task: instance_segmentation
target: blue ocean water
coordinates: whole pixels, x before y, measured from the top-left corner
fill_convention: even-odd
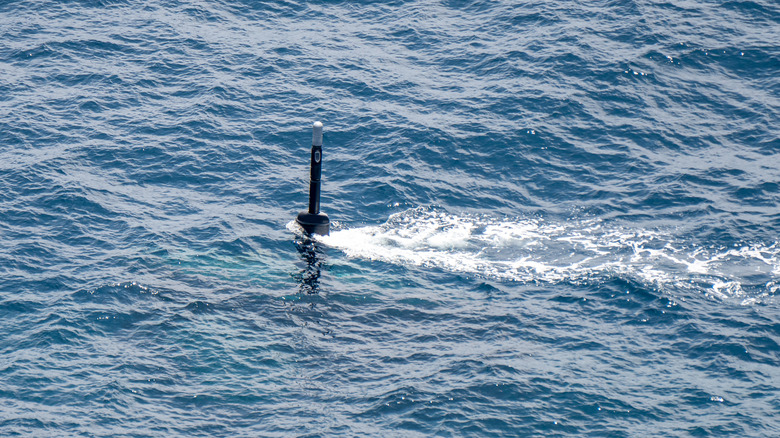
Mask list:
[[[0,436],[780,436],[780,378],[780,8],[775,1],[475,1],[303,2],[236,0],[6,0],[0,11]],[[324,122],[323,209],[333,220],[331,235],[311,240],[302,236],[292,220],[307,204],[311,124]]]

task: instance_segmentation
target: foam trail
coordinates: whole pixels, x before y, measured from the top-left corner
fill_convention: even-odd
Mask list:
[[[492,279],[524,282],[573,283],[595,282],[617,277],[633,280],[665,290],[672,288],[695,288],[720,299],[738,298],[749,304],[777,293],[780,274],[780,249],[777,244],[748,246],[740,248],[695,248],[659,231],[606,226],[601,220],[585,220],[551,224],[540,219],[499,219],[483,216],[454,215],[437,209],[423,207],[396,213],[382,226],[370,226],[332,231],[330,236],[317,237],[322,242],[345,252],[348,256],[403,265],[430,267]]]

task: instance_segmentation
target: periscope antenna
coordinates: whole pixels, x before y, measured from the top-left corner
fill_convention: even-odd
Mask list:
[[[311,166],[309,192],[309,200],[308,211],[304,211],[299,213],[296,220],[306,233],[310,234],[329,235],[329,219],[327,214],[320,212],[321,177],[322,161],[323,124],[317,120],[313,125],[313,133],[311,153]]]

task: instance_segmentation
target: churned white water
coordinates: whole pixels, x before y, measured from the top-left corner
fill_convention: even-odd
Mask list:
[[[538,218],[493,218],[483,215],[455,215],[435,209],[421,207],[393,214],[384,224],[379,225],[337,229],[327,236],[318,236],[317,240],[352,257],[403,265],[429,267],[496,280],[551,283],[568,282],[578,283],[603,281],[617,276],[672,292],[676,289],[699,289],[704,293],[722,299],[737,298],[748,304],[775,294],[780,286],[780,249],[776,243],[768,246],[762,244],[730,248],[718,247],[694,247],[676,237],[671,231],[639,229],[610,225],[599,219],[572,220],[558,223]]]

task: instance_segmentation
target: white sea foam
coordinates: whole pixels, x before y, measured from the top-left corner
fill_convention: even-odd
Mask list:
[[[760,296],[772,296],[777,292],[780,273],[780,249],[777,244],[748,246],[737,248],[710,248],[696,247],[662,231],[610,226],[599,220],[582,220],[554,223],[535,218],[523,219],[499,219],[482,216],[456,215],[429,208],[417,208],[394,214],[384,225],[342,229],[317,239],[330,246],[339,249],[351,257],[382,261],[402,265],[429,267],[493,279],[526,282],[589,282],[621,277],[663,289],[674,288],[697,288],[714,297],[722,299],[742,299],[745,304],[753,303]]]

